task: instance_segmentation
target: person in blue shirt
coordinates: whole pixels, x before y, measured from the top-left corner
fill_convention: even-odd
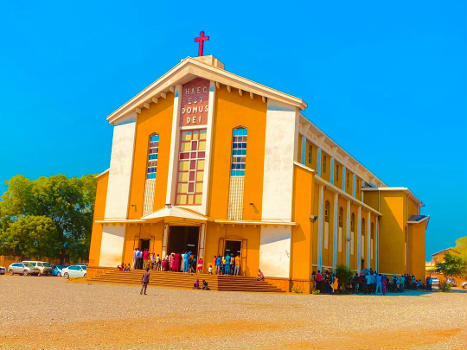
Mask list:
[[[230,264],[231,258],[230,254],[227,254],[225,257],[225,263],[224,272],[226,275],[230,275]]]
[[[216,274],[219,274],[220,272],[220,268],[222,260],[220,256],[219,255],[216,259]]]

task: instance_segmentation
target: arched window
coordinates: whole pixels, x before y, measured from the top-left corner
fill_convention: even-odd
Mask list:
[[[246,157],[247,139],[247,128],[240,127],[233,130],[232,146],[231,167],[231,173],[230,171],[231,176],[245,176]]]
[[[339,209],[339,215],[338,219],[339,223],[339,227],[343,227],[343,209],[341,206]]]
[[[159,140],[159,136],[158,134],[154,134],[149,137],[148,157],[147,168],[146,178],[149,179],[156,179],[157,172],[158,152]]]
[[[351,227],[351,231],[354,232],[355,230],[355,215],[353,212],[351,215],[351,221],[350,225]]]
[[[330,203],[331,202],[327,201],[325,203],[325,222],[329,222],[329,217],[330,207]]]

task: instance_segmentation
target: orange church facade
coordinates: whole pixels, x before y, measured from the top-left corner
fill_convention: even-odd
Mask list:
[[[310,293],[312,272],[346,265],[357,272],[368,267],[383,273],[409,273],[423,279],[425,262],[425,230],[429,217],[420,214],[421,202],[406,187],[388,187],[313,124],[302,113],[307,107],[304,101],[226,71],[222,63],[211,55],[186,59],[106,118],[114,127],[110,168],[99,175],[89,262],[90,269],[132,263],[134,248],[146,248],[162,257],[188,249],[203,260],[205,272],[216,255],[232,254],[241,256],[241,274],[254,277],[260,268],[268,280],[285,289],[298,288]]]

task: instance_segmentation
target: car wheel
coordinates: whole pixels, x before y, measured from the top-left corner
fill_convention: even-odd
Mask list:
[[[13,270],[9,270],[9,272],[10,276],[14,276],[14,274]]]
[[[57,275],[58,277],[62,277],[62,276],[61,272],[58,272]]]
[[[68,279],[70,278],[68,273],[66,272],[65,272],[64,276],[67,280]]]
[[[23,276],[28,276],[28,271],[23,271]]]

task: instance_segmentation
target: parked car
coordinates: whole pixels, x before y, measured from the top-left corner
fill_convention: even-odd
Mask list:
[[[24,262],[20,262],[16,263],[13,263],[9,265],[8,270],[10,274],[10,275],[19,274],[25,276],[39,273],[39,269],[32,265],[33,264],[22,263]]]
[[[2,266],[0,266],[0,275],[4,275],[6,272],[6,268]]]
[[[463,289],[467,289],[467,282],[463,282],[461,285],[461,286]]]
[[[65,265],[57,264],[59,265],[54,265],[52,266],[52,270],[51,274],[54,276],[58,276],[59,277],[63,276],[62,270],[70,265]]]
[[[432,285],[439,285],[439,278],[437,277],[432,277]]]
[[[63,277],[67,278],[65,279],[73,278],[86,277],[86,274],[87,270],[86,265],[79,264],[77,265],[72,265],[62,269]]]
[[[23,263],[28,264],[30,264],[34,266],[39,270],[38,275],[38,276],[43,275],[47,275],[51,274],[52,270],[52,266],[48,263],[40,261],[23,261]]]
[[[445,281],[453,287],[456,287],[457,285],[457,284],[454,278],[449,277],[450,278],[445,279],[447,280]]]

